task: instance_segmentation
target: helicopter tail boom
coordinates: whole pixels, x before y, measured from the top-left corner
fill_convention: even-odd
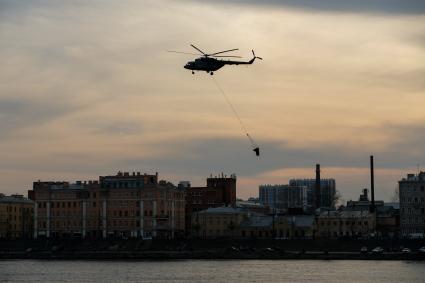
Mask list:
[[[259,59],[262,60],[262,58],[255,55],[254,49],[253,51],[252,49],[253,57],[251,60],[247,61],[224,61],[225,64],[230,65],[234,65],[249,64],[253,64],[255,60],[255,59]]]

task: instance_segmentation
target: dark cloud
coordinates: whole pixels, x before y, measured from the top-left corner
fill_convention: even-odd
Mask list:
[[[211,172],[232,172],[246,176],[259,174],[278,169],[300,167],[310,167],[317,162],[329,167],[367,167],[370,154],[376,155],[377,166],[383,168],[406,168],[425,160],[425,149],[422,144],[425,139],[425,132],[421,126],[406,126],[384,125],[376,131],[383,131],[395,136],[404,137],[399,141],[378,152],[371,150],[378,146],[372,143],[369,148],[365,147],[349,148],[342,144],[315,145],[294,149],[286,144],[269,141],[260,141],[261,156],[258,161],[250,147],[249,142],[243,139],[201,139],[190,141],[175,141],[160,145],[169,148],[177,148],[179,154],[168,157],[161,157],[149,159],[144,158],[138,159],[123,160],[122,166],[133,166],[137,168],[139,164],[146,164],[153,168],[159,168],[167,172],[174,172],[178,174],[197,174],[204,175]]]
[[[212,1],[207,1],[213,3],[240,4],[258,6],[281,6],[293,8],[324,11],[341,12],[379,13],[404,14],[425,14],[425,1],[419,0],[404,1],[402,0],[360,0],[352,1],[330,0],[266,0],[262,1],[248,0],[216,0]]]

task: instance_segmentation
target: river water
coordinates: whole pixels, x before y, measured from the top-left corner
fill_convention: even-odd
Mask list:
[[[236,282],[240,283],[251,282],[267,283],[272,282],[325,282],[329,283],[336,282],[383,282],[387,283],[398,282],[425,282],[425,262],[387,261],[352,261],[346,260],[338,261],[300,260],[190,260],[168,261],[80,261],[6,260],[0,262],[0,282],[41,282],[46,283],[55,282],[135,282],[139,283],[144,282]]]

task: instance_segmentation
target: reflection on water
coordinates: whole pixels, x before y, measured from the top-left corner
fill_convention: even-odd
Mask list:
[[[425,282],[425,262],[381,261],[324,261],[302,260],[233,260],[229,261],[209,260],[163,261],[50,261],[17,260],[13,261],[0,261],[0,282],[105,282],[189,282],[281,282],[384,282],[388,283],[397,282]]]

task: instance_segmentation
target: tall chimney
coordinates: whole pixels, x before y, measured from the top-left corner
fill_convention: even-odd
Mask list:
[[[371,201],[370,212],[375,212],[375,205],[374,188],[374,164],[373,155],[371,155],[370,158],[370,165],[371,183]]]
[[[321,201],[321,189],[320,172],[320,164],[316,164],[316,173],[315,190],[315,204],[316,208],[320,208],[322,204]]]

